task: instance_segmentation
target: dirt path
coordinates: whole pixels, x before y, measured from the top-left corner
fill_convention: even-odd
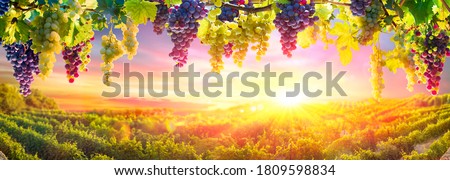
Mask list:
[[[441,160],[450,160],[450,147],[447,152],[441,157]]]
[[[0,160],[7,160],[7,158],[0,150]]]
[[[436,139],[431,139],[421,144],[415,145],[414,150],[418,152],[420,154],[421,154],[427,151],[430,147],[433,142],[439,139],[440,138],[434,138]]]

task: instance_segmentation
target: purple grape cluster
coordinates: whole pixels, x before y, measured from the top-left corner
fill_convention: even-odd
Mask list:
[[[417,50],[413,49],[412,52],[417,54],[426,66],[426,70],[423,74],[427,80],[427,90],[431,92],[433,95],[437,95],[439,90],[440,82],[441,78],[440,76],[443,71],[444,65],[444,61],[446,56],[450,56],[450,49],[448,48],[449,42],[449,37],[445,31],[441,31],[438,33],[433,33],[432,31],[428,31],[425,36],[425,38],[421,44],[421,49]],[[419,37],[423,34],[416,30],[415,35]],[[416,67],[416,71],[420,69],[419,67]]]
[[[205,8],[205,4],[197,0],[183,0],[181,6],[175,6],[169,9],[169,14],[170,12],[168,23],[169,25],[167,30],[171,37],[171,39],[174,44],[172,51],[169,55],[177,63],[176,66],[181,67],[187,63],[188,49],[191,43],[196,37],[199,25],[197,21],[202,19],[206,17],[208,11]]]
[[[167,23],[169,16],[169,10],[167,6],[164,2],[164,0],[155,0],[155,2],[159,2],[159,4],[157,6],[157,14],[155,19],[153,23],[153,31],[158,35],[162,34],[162,33],[165,28],[165,24]]]
[[[229,22],[233,22],[235,18],[239,16],[239,10],[228,7],[221,6],[221,13],[218,17],[218,19],[222,21],[222,22],[229,21]],[[232,0],[228,2],[231,4],[240,5],[242,5],[237,3],[246,3],[244,2],[240,2],[243,0],[237,1],[239,0]]]
[[[0,0],[0,16],[2,16],[9,10],[9,6],[10,0]]]
[[[33,73],[37,75],[40,73],[39,66],[39,54],[35,54],[31,48],[32,42],[30,39],[26,44],[18,43],[14,43],[10,45],[6,45],[4,46],[6,53],[6,57],[8,61],[12,64],[14,72],[14,76],[20,85],[20,93],[25,96],[31,95],[31,84],[34,80]]]
[[[314,22],[319,20],[318,16],[314,16],[315,10],[315,5],[312,1],[311,4],[306,4],[306,0],[293,0],[287,4],[283,4],[277,3],[277,7],[282,11],[276,15],[276,19],[275,17],[274,23],[281,35],[280,44],[281,42],[283,54],[290,58],[292,55],[292,51],[296,49],[297,40],[297,36],[298,32],[302,31],[309,26],[314,25]]]
[[[351,0],[350,9],[353,15],[358,16],[365,16],[366,14],[366,10],[371,4],[372,0]]]
[[[79,77],[79,66],[83,63],[80,54],[85,46],[85,42],[81,42],[81,43],[73,47],[69,47],[65,46],[63,51],[62,54],[66,64],[65,65],[66,73],[69,83],[74,83],[75,79]]]

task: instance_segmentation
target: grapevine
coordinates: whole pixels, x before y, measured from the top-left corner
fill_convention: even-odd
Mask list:
[[[221,7],[221,14],[217,17],[223,22],[232,22],[236,19],[235,18],[239,16],[239,10],[234,9],[229,7]],[[233,46],[234,45],[230,42],[223,46],[224,50],[224,54],[226,58],[230,58],[233,52],[232,48]],[[241,0],[232,0],[228,3],[232,4],[237,5],[243,5],[245,2]]]
[[[435,95],[439,93],[446,57],[450,56],[449,43],[450,17],[449,4],[445,1],[411,1],[357,0],[336,1],[316,0],[261,1],[256,3],[242,0],[217,1],[193,0],[170,1],[158,0],[94,1],[76,0],[54,1],[22,1],[0,0],[0,36],[5,46],[22,46],[33,51],[34,55],[39,56],[39,76],[44,79],[50,76],[59,53],[63,52],[62,60],[66,63],[67,74],[70,82],[79,76],[79,72],[88,71],[87,66],[91,59],[90,53],[93,48],[94,31],[101,31],[110,26],[112,31],[102,38],[101,56],[103,61],[102,68],[108,83],[113,63],[123,55],[128,53],[128,59],[132,59],[137,54],[139,42],[137,38],[138,26],[149,21],[153,22],[153,31],[159,35],[166,29],[174,45],[169,54],[179,68],[187,63],[190,44],[197,38],[204,44],[209,46],[210,63],[214,72],[220,72],[224,69],[223,55],[227,58],[232,57],[235,64],[242,66],[249,49],[256,51],[256,60],[261,60],[268,50],[271,32],[276,28],[279,34],[282,53],[289,58],[298,47],[307,48],[321,40],[326,50],[331,43],[336,47],[342,64],[346,65],[352,61],[354,51],[358,51],[360,46],[374,45],[381,33],[387,33],[394,36],[390,39],[396,46],[385,53],[378,53],[386,47],[377,46],[371,59],[375,97],[379,100],[383,84],[379,70],[385,67],[394,72],[400,67],[405,71],[408,82],[407,89],[412,92],[415,83],[424,84],[431,94]],[[123,40],[118,41],[113,29],[122,30]],[[24,85],[23,94],[29,94]],[[34,43],[22,43],[30,40]]]
[[[212,71],[215,72],[220,73],[221,70],[223,70],[223,64],[222,55],[224,52],[224,46],[228,43],[224,40],[229,32],[226,23],[225,23],[216,19],[219,13],[220,15],[221,10],[217,8],[218,9],[211,10],[207,18],[203,19],[200,32],[206,32],[204,33],[199,33],[198,36],[202,43],[210,45],[210,49],[207,53],[211,56],[210,63],[212,67]]]
[[[40,58],[39,64],[40,74],[43,79],[47,78],[51,73],[53,69],[54,64],[56,61],[55,53],[59,54],[62,50],[62,45],[60,33],[61,33],[68,22],[67,15],[60,10],[58,6],[50,7],[42,16],[38,16],[32,23],[36,27],[31,34],[31,38],[33,39],[33,45],[30,47],[36,52],[40,52],[39,58]]]
[[[375,99],[379,101],[381,98],[381,93],[384,88],[384,81],[382,77],[383,75],[382,67],[385,66],[385,62],[383,59],[383,53],[377,46],[373,46],[373,53],[370,57],[370,61],[371,69],[370,67],[371,77],[371,81],[373,89],[373,95]]]
[[[183,0],[181,6],[176,6],[168,10],[170,13],[168,23],[168,28],[167,30],[171,37],[171,39],[174,44],[172,51],[169,55],[176,62],[176,66],[181,67],[187,63],[188,49],[191,43],[196,36],[199,25],[197,21],[203,19],[206,15],[207,11],[203,2],[199,2],[199,0]]]
[[[35,54],[30,48],[32,42],[31,40],[24,44],[18,43],[14,43],[10,45],[6,45],[4,46],[6,53],[7,60],[10,62],[13,67],[15,79],[19,82],[20,86],[20,93],[25,96],[31,95],[31,90],[30,88],[31,84],[34,80],[33,74],[40,74],[39,67],[39,59],[38,54]]]
[[[372,0],[351,0],[351,4],[350,9],[351,10],[353,15],[358,16],[366,16],[366,10],[371,4]],[[378,0],[374,0],[376,1]]]
[[[372,41],[373,42],[374,38],[379,31],[381,30],[381,25],[380,27],[381,22],[380,20],[383,13],[381,6],[381,3],[377,0],[373,0],[371,6],[367,8],[366,9],[366,15],[362,17],[356,17],[356,20],[359,28],[363,29],[362,30],[361,34],[359,36],[359,42],[363,45],[370,45]]]
[[[137,51],[139,43],[137,40],[136,36],[139,31],[138,27],[129,19],[127,19],[126,26],[122,27],[123,36],[123,40],[122,42],[125,47],[125,50],[128,55],[128,59],[131,60],[137,53]]]
[[[92,41],[96,38],[92,37],[91,39],[86,41],[85,44],[85,46],[80,53],[80,56],[82,63],[79,68],[79,70],[87,72],[88,70],[87,66],[90,62],[91,61],[91,57],[90,53],[93,46],[91,42]]]
[[[84,64],[82,57],[81,58],[82,54],[81,54],[86,47],[86,43],[83,42],[73,47],[69,47],[65,46],[62,54],[66,64],[65,63],[66,74],[69,81],[69,83],[73,83],[75,79],[79,77],[79,75],[80,65]]]
[[[296,45],[297,33],[304,30],[309,26],[314,25],[314,22],[319,20],[318,16],[314,16],[315,10],[315,5],[312,1],[311,4],[306,4],[306,0],[294,0],[287,4],[277,4],[277,7],[281,9],[281,13],[278,13],[274,22],[276,27],[281,34],[281,38],[280,43],[282,44],[282,48],[283,54],[288,57],[292,57],[292,51],[296,49]]]
[[[386,61],[394,61],[394,63],[398,63],[399,65],[400,66],[404,68],[406,74],[406,78],[408,82],[407,86],[407,90],[411,92],[413,91],[414,87],[413,87],[416,83],[415,65],[411,54],[410,54],[409,50],[404,48],[406,46],[405,42],[406,34],[402,29],[397,29],[397,30],[394,35],[391,39],[394,43],[396,47],[392,50],[386,53]]]
[[[169,10],[167,6],[164,2],[164,0],[157,0],[155,1],[159,3],[157,6],[157,10],[156,19],[152,22],[153,24],[153,32],[154,32],[158,35],[162,34],[162,33],[165,28],[165,24],[167,23],[169,15]]]
[[[123,48],[122,42],[118,40],[117,39],[115,35],[110,31],[111,32],[107,35],[102,36],[102,48],[100,52],[102,56],[102,60],[105,61],[101,64],[102,70],[104,73],[104,82],[107,86],[108,85],[110,84],[110,80],[111,70],[112,70],[114,66],[113,62],[120,58],[124,53],[125,51]]]
[[[427,85],[427,90],[430,91],[433,95],[437,95],[439,91],[441,76],[440,76],[443,71],[445,61],[445,57],[450,55],[449,44],[449,37],[446,31],[439,28],[439,27],[435,26],[431,28],[422,28],[414,31],[412,39],[415,41],[412,45],[412,53],[414,53],[414,57],[416,68],[417,75],[420,76],[419,83],[423,83]]]

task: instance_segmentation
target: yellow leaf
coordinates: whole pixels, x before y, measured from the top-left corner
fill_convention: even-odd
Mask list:
[[[315,15],[317,15],[318,16],[320,20],[328,20],[331,16],[331,15],[333,12],[333,8],[331,4],[317,4],[316,7],[316,11]]]
[[[349,64],[352,60],[352,52],[350,48],[348,47],[346,48],[338,48],[338,50],[340,58],[341,63],[345,66]]]
[[[200,25],[198,29],[197,37],[201,40],[205,38],[207,33],[210,28],[210,22],[208,20],[204,19],[199,22]]]

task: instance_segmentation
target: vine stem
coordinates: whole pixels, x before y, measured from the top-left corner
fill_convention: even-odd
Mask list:
[[[450,8],[449,5],[444,1],[446,0],[441,0],[442,3],[447,10],[448,11],[450,12]]]
[[[345,6],[349,6],[352,4],[348,3],[337,2],[331,1],[325,1],[321,2],[317,2],[316,4],[326,4],[326,3],[338,5]]]
[[[390,16],[389,13],[386,8],[382,0],[379,0],[379,1],[381,4],[384,11],[386,15],[386,16]],[[397,28],[397,24],[392,20],[392,22],[391,22],[394,27]]]
[[[233,9],[245,11],[251,13],[255,13],[264,11],[268,11],[272,10],[272,5],[269,5],[261,7],[253,8],[255,7],[243,7],[241,6],[228,3],[223,3],[223,7],[228,7]]]

